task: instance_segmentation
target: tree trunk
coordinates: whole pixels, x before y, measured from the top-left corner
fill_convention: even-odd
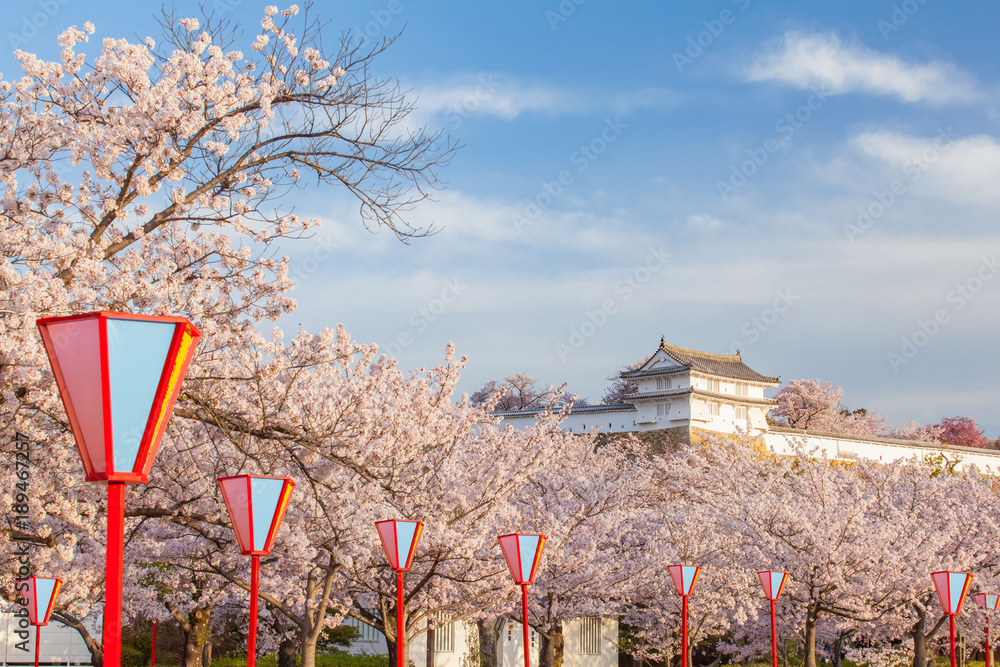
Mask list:
[[[913,667],[927,667],[927,644],[925,632],[926,618],[926,610],[919,609],[914,605],[917,616],[917,620],[912,629],[911,634],[913,640],[914,652]]]
[[[182,667],[202,667],[203,650],[208,638],[211,606],[194,608],[189,615],[188,625],[184,628],[185,632],[185,644]]]
[[[278,663],[278,667],[296,667],[296,654],[297,642],[293,637],[282,641],[279,646]]]
[[[505,619],[501,617],[497,618],[477,621],[479,648],[479,667],[498,667],[497,657],[498,645]]]
[[[536,631],[541,641],[540,661],[541,667],[560,667],[562,660],[564,642],[561,623],[556,622],[553,628],[546,633]]]
[[[302,632],[301,642],[300,646],[301,650],[301,667],[315,667],[316,661],[316,648],[319,637],[321,633],[321,629],[314,633],[310,632]]]
[[[91,636],[88,630],[81,620],[64,612],[55,612],[52,617],[69,627],[79,632],[84,641],[91,656],[91,663],[93,667],[103,667],[103,646],[97,639]]]
[[[818,611],[814,602],[807,607],[807,613],[805,625],[802,667],[816,667],[816,636],[818,621]]]
[[[210,667],[212,660],[212,652],[213,646],[210,638],[206,642],[203,648],[202,659],[202,663],[203,667]]]
[[[396,667],[397,650],[403,650],[403,665],[408,667],[409,663],[408,652],[405,642],[400,642],[398,638],[392,642],[387,639],[387,643],[389,656],[389,667]]]
[[[837,637],[834,643],[834,667],[842,667],[841,657],[841,653],[843,644],[844,633],[838,633]]]
[[[537,632],[542,644],[541,649],[540,663],[541,667],[555,667],[555,634],[553,630],[548,633]],[[525,649],[530,651],[530,646]]]
[[[434,667],[435,663],[435,648],[436,632],[433,625],[429,625],[426,632],[426,667]]]

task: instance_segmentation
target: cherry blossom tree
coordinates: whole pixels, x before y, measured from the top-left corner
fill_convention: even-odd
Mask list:
[[[975,420],[965,417],[944,418],[937,426],[940,430],[939,440],[950,445],[980,448],[989,448],[994,443],[983,436],[983,430],[979,429]]]
[[[548,538],[529,601],[529,614],[541,639],[540,657],[543,667],[552,667],[561,661],[563,622],[586,617],[615,617],[624,610],[632,583],[648,564],[636,555],[646,546],[645,517],[638,500],[647,487],[651,472],[641,457],[641,444],[633,438],[620,438],[599,442],[595,434],[559,435],[561,455],[549,457],[537,470],[528,470],[526,483],[511,500],[513,506],[506,524],[499,528],[504,532],[542,532]],[[513,617],[519,618],[516,593],[512,590],[509,577],[504,576],[507,604],[501,606]]]
[[[57,614],[76,627],[99,605],[103,562],[100,493],[86,484],[34,324],[37,317],[103,309],[187,315],[204,333],[190,378],[228,377],[243,370],[231,364],[233,350],[254,350],[262,368],[280,338],[259,335],[257,325],[294,309],[287,259],[274,258],[279,242],[311,234],[316,222],[301,220],[280,199],[308,179],[344,187],[357,198],[366,225],[387,227],[404,240],[428,231],[409,227],[400,214],[437,186],[437,171],[451,156],[451,145],[434,134],[413,133],[401,125],[413,105],[393,81],[376,78],[371,67],[391,44],[388,40],[367,47],[345,38],[333,53],[323,50],[323,27],[309,12],[292,7],[282,13],[269,7],[246,56],[236,48],[240,32],[212,17],[178,19],[164,14],[162,41],[105,40],[95,58],[76,51],[96,28],[70,28],[60,36],[61,61],[47,62],[18,51],[25,75],[0,84],[0,178],[5,186],[0,206],[0,310],[4,329],[0,341],[0,407],[6,444],[18,429],[46,447],[36,457],[28,508],[33,534],[0,533],[6,547],[15,536],[34,543],[33,568],[42,573],[74,572],[74,584],[65,588]],[[212,477],[197,485],[179,475],[166,476],[170,483],[190,487],[188,495],[154,485],[139,491],[128,535],[174,565],[149,585],[174,591],[174,596],[133,595],[142,614],[161,614],[190,590],[203,590],[203,573],[180,569],[182,547],[189,558],[222,534],[220,508],[199,507],[200,532],[192,533],[192,506],[215,501]],[[199,405],[185,394],[177,412],[215,409],[212,421],[202,412],[178,420],[159,455],[163,467],[185,466],[209,453],[231,463],[248,457],[219,426],[225,400]],[[212,595],[172,608],[171,615],[199,614],[215,603]],[[152,530],[171,513],[173,534],[159,550]],[[16,568],[6,568],[3,588],[12,593]],[[86,639],[99,663],[100,643]],[[132,570],[138,581],[149,572]],[[215,521],[217,533],[204,530]]]
[[[470,400],[473,405],[483,405],[490,403],[496,411],[540,410],[555,402],[563,396],[562,388],[557,389],[551,386],[544,388],[538,387],[538,380],[524,372],[520,372],[505,376],[504,381],[499,383],[495,380],[488,381],[478,390],[470,395]]]
[[[801,379],[788,381],[774,397],[779,404],[769,412],[769,416],[774,419],[781,425],[799,429],[866,437],[885,435],[888,427],[885,418],[874,412],[870,413],[866,409],[846,410],[841,404],[843,390],[826,381]]]

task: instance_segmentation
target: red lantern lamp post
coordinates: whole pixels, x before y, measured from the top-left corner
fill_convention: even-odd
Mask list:
[[[688,667],[688,600],[701,570],[700,566],[682,565],[675,565],[667,567],[677,592],[682,598],[682,660],[681,667]]]
[[[257,629],[259,574],[259,556],[269,554],[295,484],[291,479],[282,477],[247,475],[218,478],[218,481],[242,554],[251,556],[250,614],[249,621],[247,666],[255,666]]]
[[[70,316],[38,319],[37,323],[86,473],[86,481],[108,484],[108,505],[105,603],[103,629],[104,663],[108,667],[120,667],[124,522],[124,485],[148,482],[149,471],[201,333],[185,318],[102,311]]]
[[[502,550],[515,584],[521,586],[522,592],[522,624],[524,648],[525,667],[530,667],[530,643],[527,586],[532,584],[537,572],[537,568],[546,537],[540,534],[511,534],[498,537]]]
[[[405,619],[404,574],[410,569],[417,544],[424,526],[421,521],[386,520],[376,522],[376,527],[390,567],[396,574],[397,599],[396,610],[397,614],[396,625],[396,649],[397,667],[404,667],[404,655],[406,644]]]
[[[776,621],[776,602],[779,598],[785,584],[789,576],[788,572],[776,571],[760,571],[758,575],[767,598],[770,604],[771,634],[772,658],[772,667],[777,667],[778,663]]]
[[[62,581],[57,578],[39,577],[33,576],[28,578],[28,589],[26,594],[29,623],[36,627],[35,650],[35,667],[39,666],[40,634],[40,627],[48,624]]]
[[[992,647],[989,620],[990,620],[989,611],[996,611],[1000,605],[1000,595],[992,594],[979,593],[974,596],[977,606],[987,612],[986,614],[985,633],[985,667],[991,667],[992,663]]]
[[[955,618],[959,612],[973,577],[970,573],[962,572],[941,571],[932,573],[932,578],[944,613],[949,616],[950,628],[951,660],[951,667],[957,667],[956,635]]]

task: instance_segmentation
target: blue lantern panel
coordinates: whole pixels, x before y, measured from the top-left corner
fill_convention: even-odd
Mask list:
[[[285,483],[284,478],[271,478],[251,477],[251,482],[253,545],[253,551],[264,551],[270,530],[281,496],[281,492]]]
[[[411,521],[396,521],[396,542],[398,565],[401,569],[408,566],[407,562],[416,532],[417,526],[417,522]]]
[[[530,580],[537,550],[540,539],[539,535],[520,535],[519,540],[520,561],[522,580],[526,582]]]
[[[177,325],[173,322],[155,322],[119,319],[108,319],[107,334],[112,428],[114,448],[114,470],[118,472],[131,471],[134,467],[164,369],[170,347]]]

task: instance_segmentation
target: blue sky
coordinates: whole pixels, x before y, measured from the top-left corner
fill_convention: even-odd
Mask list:
[[[413,224],[441,226],[440,234],[404,246],[387,233],[366,233],[349,198],[335,190],[296,192],[288,205],[325,221],[316,239],[285,248],[297,273],[300,310],[281,325],[313,331],[341,322],[359,340],[379,342],[408,369],[436,364],[449,340],[470,359],[462,389],[472,391],[489,379],[522,370],[596,401],[610,373],[655,349],[662,334],[670,343],[720,353],[739,348],[752,368],[784,379],[819,378],[843,386],[846,405],[879,410],[895,424],[961,415],[976,419],[991,438],[1000,435],[997,338],[1000,307],[1000,106],[997,3],[931,0],[802,3],[718,0],[695,3],[380,1],[320,4],[332,27],[380,37],[403,32],[379,63],[380,74],[397,78],[419,99],[411,124],[445,128],[465,145],[442,175],[448,186],[409,215]],[[98,37],[158,34],[150,8],[140,2],[0,2],[3,45],[0,68],[7,79],[16,75],[13,47],[54,57],[56,36],[65,26],[94,21]],[[264,5],[227,0],[228,15],[255,31]],[[182,14],[196,15],[197,2],[178,2]]]

